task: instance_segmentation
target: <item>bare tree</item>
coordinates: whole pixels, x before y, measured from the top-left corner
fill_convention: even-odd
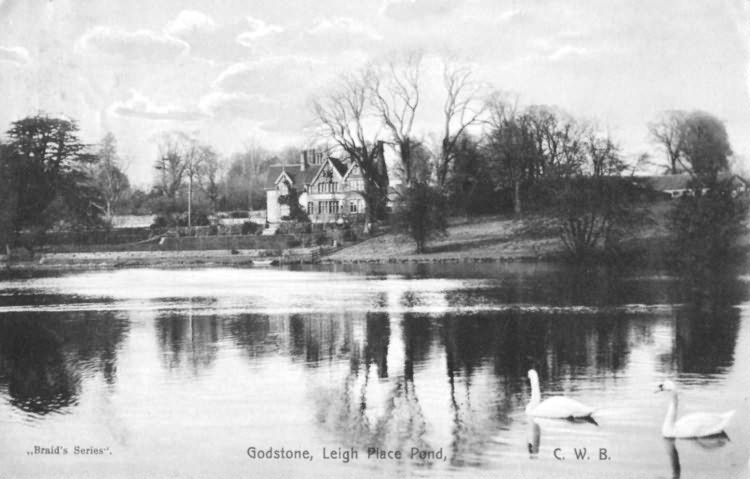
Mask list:
[[[113,208],[124,196],[130,186],[129,181],[126,175],[123,171],[123,164],[117,153],[117,143],[114,135],[110,132],[105,135],[102,140],[97,154],[98,160],[93,169],[93,177],[104,198],[107,218],[111,217],[113,212]]]
[[[445,185],[450,165],[455,158],[456,146],[461,137],[471,125],[477,123],[484,112],[486,104],[482,101],[483,86],[471,79],[471,69],[465,66],[460,66],[445,60],[443,70],[443,75],[446,97],[443,107],[444,118],[441,138],[437,161],[437,180],[440,187]]]
[[[175,132],[169,132],[161,135],[158,139],[158,156],[154,168],[158,171],[157,185],[163,196],[175,203],[177,195],[182,186],[187,166],[182,150],[183,142],[186,137],[185,133]]]
[[[183,186],[187,186],[187,213],[188,227],[192,226],[192,211],[193,189],[194,185],[197,180],[202,168],[203,152],[204,147],[200,144],[198,140],[183,132],[178,131],[162,134],[158,140],[159,156],[154,168],[159,172],[159,187],[163,195],[171,201],[173,209],[176,209],[177,196]]]
[[[513,204],[515,214],[520,214],[522,210],[521,203],[521,185],[533,165],[534,155],[534,139],[531,133],[530,121],[528,115],[518,114],[516,102],[512,103],[502,94],[496,93],[490,97],[488,104],[490,130],[485,137],[483,148],[487,157],[493,160],[499,173],[499,182],[508,184],[513,190]]]
[[[587,127],[559,109],[537,105],[526,108],[525,115],[529,121],[536,144],[537,155],[534,167],[531,173],[534,178],[545,177],[566,177],[578,173],[585,161],[585,155],[583,149],[583,141],[587,133]]]
[[[371,114],[369,109],[371,105],[370,96],[371,91],[367,84],[366,74],[350,76],[343,79],[336,89],[314,98],[312,107],[320,127],[320,134],[342,149],[360,169],[365,185],[365,197],[368,218],[371,223],[382,215],[387,197],[388,177],[383,155],[383,145],[379,138],[379,129],[367,122]]]
[[[422,52],[411,52],[401,60],[390,60],[386,64],[374,67],[370,71],[367,76],[368,86],[371,92],[370,100],[374,108],[390,135],[390,143],[399,156],[403,175],[403,182],[407,185],[412,183],[415,168],[413,155],[417,143],[412,137],[412,131],[418,107],[420,103],[420,91],[419,84],[421,72]]]
[[[649,132],[652,140],[660,146],[664,150],[671,174],[677,174],[683,149],[684,133],[684,127],[687,114],[683,111],[672,110],[663,112],[656,120],[648,125]]]
[[[205,193],[210,203],[212,211],[218,210],[219,188],[219,181],[224,166],[215,150],[211,146],[205,145],[200,145],[198,154],[200,158],[199,163],[199,180],[202,189]]]
[[[621,158],[619,145],[614,141],[609,133],[603,136],[590,128],[584,142],[584,147],[593,176],[598,177],[618,175],[625,169],[625,165]]]

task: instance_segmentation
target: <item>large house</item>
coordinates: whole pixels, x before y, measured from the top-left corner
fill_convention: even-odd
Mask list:
[[[290,205],[286,203],[292,188],[295,192],[300,206],[307,214],[312,222],[318,223],[335,222],[340,220],[361,218],[365,214],[364,181],[358,166],[350,159],[338,159],[316,150],[306,150],[301,153],[299,165],[278,165],[270,167],[265,186],[267,202],[267,222],[272,225],[289,219],[291,211]]]

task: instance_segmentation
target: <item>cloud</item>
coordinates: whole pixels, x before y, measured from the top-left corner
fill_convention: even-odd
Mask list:
[[[8,47],[0,46],[0,62],[3,61],[17,64],[21,65],[29,63],[31,60],[28,50],[22,47],[18,46],[12,47]]]
[[[593,52],[589,49],[584,47],[579,47],[571,45],[563,45],[555,50],[547,56],[547,59],[554,61],[562,61],[574,57],[582,57],[590,55]]]
[[[302,31],[294,38],[289,40],[288,44],[296,51],[317,52],[321,53],[340,52],[344,50],[357,49],[373,50],[383,41],[383,36],[372,27],[350,17],[320,17],[315,20],[310,27]]]
[[[308,86],[316,76],[322,63],[307,57],[289,55],[289,56],[266,57],[260,60],[232,64],[219,74],[214,83],[214,87],[225,92],[241,92],[253,94],[260,92],[269,95],[277,93],[287,93]]]
[[[183,10],[178,14],[176,18],[168,23],[164,32],[174,36],[181,36],[196,32],[209,32],[215,30],[217,26],[213,19],[209,16],[199,11],[193,10]]]
[[[145,96],[133,90],[130,97],[126,100],[113,103],[108,110],[113,114],[122,117],[129,117],[156,120],[193,121],[202,119],[207,116],[200,111],[193,109],[187,109],[170,105],[157,105]]]
[[[356,36],[362,36],[374,40],[381,40],[383,37],[374,29],[350,17],[335,17],[333,18],[324,18],[318,19],[315,25],[306,32],[312,35],[338,35],[342,34]]]
[[[304,107],[300,101],[287,96],[275,99],[263,95],[233,92],[213,91],[202,98],[199,104],[200,110],[218,120],[226,120],[245,119],[254,122],[262,129],[271,132],[291,133],[298,134],[304,129],[307,119]]]
[[[200,109],[206,113],[214,117],[225,118],[235,118],[239,117],[253,119],[261,121],[276,109],[278,109],[278,103],[268,98],[261,95],[235,92],[231,93],[219,91],[215,91],[208,94],[201,99],[199,105]]]
[[[97,26],[86,32],[78,41],[78,47],[84,51],[92,51],[112,56],[118,56],[123,58],[135,60],[159,61],[172,59],[189,52],[189,45],[183,41],[163,33],[158,33],[148,30],[126,31],[117,27]]]
[[[262,20],[257,19],[250,17],[246,17],[250,29],[239,34],[236,38],[236,42],[244,46],[251,46],[257,39],[276,33],[283,33],[285,29],[280,26],[272,24],[268,24]]]
[[[423,20],[425,17],[446,15],[455,9],[461,2],[458,0],[386,0],[381,10],[381,14],[392,19],[402,21]]]

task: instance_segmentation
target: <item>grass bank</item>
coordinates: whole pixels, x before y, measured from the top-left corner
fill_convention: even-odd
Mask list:
[[[553,221],[547,218],[534,216],[519,219],[511,216],[486,216],[469,219],[455,218],[450,221],[446,236],[429,241],[424,254],[416,254],[414,241],[403,235],[388,233],[344,248],[324,258],[324,261],[335,263],[348,263],[371,262],[375,263],[416,262],[529,261],[564,259],[567,253]],[[634,232],[633,236],[625,245],[628,250],[638,251],[647,256],[659,256],[668,237],[666,214],[669,208],[669,203],[658,203],[652,207],[652,223],[638,231]]]

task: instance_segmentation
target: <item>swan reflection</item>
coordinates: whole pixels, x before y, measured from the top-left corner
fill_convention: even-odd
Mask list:
[[[534,419],[529,419],[528,438],[528,449],[530,458],[534,459],[538,457],[539,452],[540,448],[541,429],[538,423]]]
[[[684,452],[689,452],[690,447],[695,447],[706,450],[715,450],[724,447],[730,440],[727,434],[723,433],[709,437],[686,439],[679,440],[682,447],[689,450]],[[672,471],[672,479],[679,479],[681,476],[681,465],[677,448],[677,444],[678,440],[673,438],[664,438],[664,444],[669,458]]]

